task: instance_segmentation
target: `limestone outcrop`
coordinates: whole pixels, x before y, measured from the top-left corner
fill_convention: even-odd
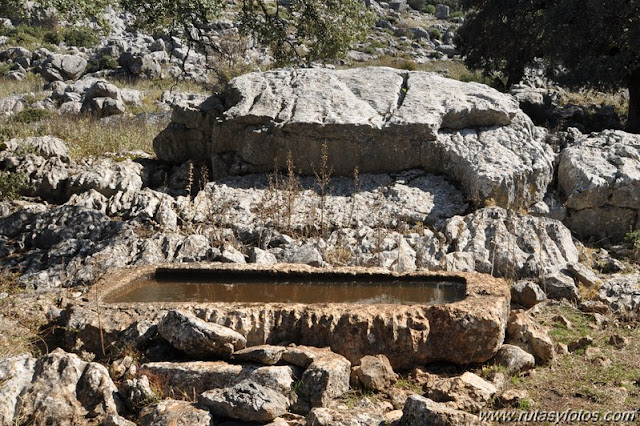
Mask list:
[[[479,204],[489,199],[504,207],[527,207],[541,200],[552,177],[552,152],[544,142],[545,131],[535,127],[519,108],[514,98],[477,83],[461,83],[432,73],[410,72],[388,68],[367,67],[347,70],[313,69],[286,69],[245,75],[232,80],[226,92],[197,105],[188,103],[175,107],[171,125],[154,140],[154,148],[159,159],[176,162],[210,158],[215,176],[273,171],[275,165],[283,168],[289,152],[297,170],[303,174],[313,175],[320,168],[323,143],[327,145],[329,161],[336,175],[352,175],[356,167],[362,172],[395,172],[412,168],[422,168],[428,172],[443,174],[462,184],[470,200]]]
[[[567,148],[561,153],[558,171],[558,179],[559,185],[565,196],[569,215],[565,222],[572,231],[583,237],[592,237],[598,240],[606,239],[621,240],[628,231],[640,228],[640,136],[618,131],[607,131],[579,136],[575,144]]]

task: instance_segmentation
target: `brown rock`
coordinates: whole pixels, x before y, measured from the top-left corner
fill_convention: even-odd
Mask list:
[[[615,334],[611,336],[609,340],[609,344],[617,348],[617,349],[621,349],[627,346],[629,342],[628,338],[625,337],[618,334]]]
[[[393,385],[397,380],[397,376],[394,372],[386,356],[382,355],[375,356],[365,356],[360,361],[360,365],[354,367],[354,373],[358,381],[367,389],[377,391],[381,391]]]
[[[437,402],[444,402],[456,409],[468,411],[478,411],[483,408],[492,397],[496,394],[497,390],[493,384],[470,372],[466,372],[458,377],[441,379],[431,387],[426,390],[426,396]]]
[[[399,423],[400,426],[417,426],[421,425],[440,426],[449,426],[466,425],[470,426],[481,425],[488,425],[488,423],[481,421],[479,417],[466,412],[454,409],[449,406],[418,395],[414,395],[409,397],[403,411],[403,415]]]
[[[499,401],[502,407],[517,407],[519,403],[523,400],[528,398],[528,393],[526,390],[510,389],[503,392],[499,397]]]
[[[168,426],[172,425],[181,426],[210,426],[213,420],[209,411],[198,408],[191,403],[186,401],[169,400],[169,399],[147,407],[141,411],[138,421],[138,425],[143,426]]]
[[[351,366],[350,362],[345,358],[336,354],[319,358],[312,363],[305,371],[301,379],[302,383],[301,387],[299,391],[299,396],[305,401],[309,403],[310,407],[323,407],[327,405],[331,399],[339,397],[349,390]]]
[[[517,346],[506,344],[504,344],[493,359],[496,364],[505,367],[507,374],[513,374],[525,370],[529,370],[535,366],[535,357]]]
[[[554,356],[554,347],[552,342],[548,335],[546,330],[532,320],[524,310],[514,310],[510,312],[509,321],[507,327],[507,343],[524,347],[529,352],[534,355],[537,361],[543,364],[551,361]]]
[[[576,341],[571,342],[568,346],[569,352],[573,352],[577,350],[583,349],[592,344],[593,344],[593,340],[594,339],[589,336],[585,336]]]
[[[282,346],[262,345],[254,346],[237,351],[232,354],[232,359],[242,362],[252,362],[267,365],[274,365],[278,363],[287,348]]]
[[[604,315],[608,314],[610,311],[609,306],[601,301],[587,300],[579,303],[579,309],[584,312],[589,313],[596,313]]]

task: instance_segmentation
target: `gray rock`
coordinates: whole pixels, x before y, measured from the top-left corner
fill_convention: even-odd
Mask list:
[[[277,264],[277,258],[273,254],[269,252],[256,247],[249,248],[249,263],[252,263],[266,265]]]
[[[173,425],[206,426],[213,424],[213,419],[209,411],[196,407],[191,402],[165,399],[142,410],[138,419],[138,426],[169,426]]]
[[[240,334],[230,329],[214,323],[208,323],[192,315],[173,310],[172,309],[162,320],[158,326],[158,333],[176,348],[183,351],[190,356],[206,358],[215,357],[228,357],[236,350],[244,348],[247,340]]]
[[[445,257],[445,270],[455,272],[471,272],[475,271],[475,259],[473,253],[461,252],[456,252],[452,253],[448,253]]]
[[[525,280],[521,280],[514,283],[511,288],[511,294],[512,302],[517,303],[527,308],[529,308],[541,302],[547,298],[543,290],[534,282]]]
[[[356,407],[345,408],[339,407],[333,408],[313,408],[307,416],[306,425],[323,426],[378,426],[386,424],[385,419],[380,410],[373,407]]]
[[[231,245],[226,245],[223,250],[221,256],[220,261],[227,263],[234,263],[245,264],[246,262],[244,255],[241,252]]]
[[[399,423],[400,426],[417,426],[422,425],[445,426],[467,425],[471,426],[478,425],[488,425],[488,423],[481,421],[479,417],[468,413],[464,411],[454,409],[445,404],[436,402],[428,398],[416,395],[411,395],[407,400],[403,410],[403,415]]]
[[[559,271],[541,276],[541,285],[549,299],[561,299],[563,298],[572,301],[578,300],[580,296],[577,288],[572,277],[561,271]]]
[[[115,195],[119,192],[134,193],[142,188],[142,166],[128,159],[121,162],[116,162],[106,159],[101,159],[94,161],[88,161],[81,171],[73,176],[69,182],[67,191],[68,195],[77,194],[88,191],[92,189],[108,197]]]
[[[620,241],[627,231],[636,226],[635,217],[640,207],[640,136],[618,131],[608,130],[604,132],[578,136],[576,143],[562,151],[559,164],[558,177],[559,186],[566,196],[566,205],[569,209],[569,216],[566,221],[568,227],[579,235],[586,237],[593,237],[599,240],[606,238]]]
[[[637,311],[640,307],[640,274],[636,273],[635,274],[619,275],[615,275],[605,281],[598,292],[598,297],[603,301],[609,304],[612,310],[620,312],[632,312]]]
[[[148,377],[145,375],[141,375],[140,377],[132,379],[126,380],[121,387],[119,392],[128,408],[133,411],[135,411],[158,399],[158,397],[152,389],[150,385]]]
[[[393,385],[397,380],[397,374],[395,374],[386,356],[382,355],[375,356],[365,356],[360,360],[360,364],[353,369],[355,375],[358,381],[367,389],[375,391],[382,391]]]
[[[513,211],[495,207],[478,210],[464,217],[457,216],[447,221],[445,233],[450,246],[456,252],[468,252],[474,255],[476,272],[491,273],[511,278],[537,277],[546,269],[557,269],[564,266],[569,262],[578,262],[578,252],[573,242],[570,231],[560,222],[552,219],[521,215]]]
[[[321,357],[312,362],[305,371],[301,379],[302,383],[299,393],[300,397],[309,403],[311,407],[325,407],[331,399],[339,397],[348,391],[350,378],[351,364],[347,359],[337,354],[327,356]]]
[[[48,81],[54,81],[59,80],[63,81],[68,80],[77,80],[85,71],[87,64],[87,60],[79,55],[73,55],[53,54],[43,62],[40,67],[42,76]]]
[[[233,353],[232,358],[237,361],[244,362],[251,362],[266,365],[274,365],[278,363],[286,349],[286,348],[282,346],[262,345],[249,347],[235,352]]]
[[[272,420],[286,413],[290,405],[288,398],[281,394],[269,388],[248,380],[245,380],[227,389],[219,389],[207,391],[200,395],[199,402],[207,407],[216,416],[225,417],[244,421],[267,422]]]
[[[283,254],[284,261],[288,263],[299,264],[304,264],[318,267],[323,265],[323,258],[317,248],[310,244],[305,244],[301,246],[291,246],[286,248]]]
[[[445,20],[449,18],[450,13],[450,9],[449,6],[441,4],[437,4],[435,14],[436,18]]]
[[[41,422],[45,424],[73,424],[84,418],[104,418],[110,415],[117,415],[120,402],[116,399],[117,389],[111,380],[105,367],[96,363],[88,363],[81,360],[75,354],[67,354],[62,349],[57,349],[36,361],[33,379],[29,386],[21,393],[19,401],[16,407],[16,417],[23,422]]]
[[[511,375],[516,374],[522,371],[529,370],[535,366],[535,360],[534,356],[517,346],[506,344],[501,347],[501,348],[496,355],[493,360],[496,364],[505,367],[507,375]]]
[[[70,158],[69,151],[64,141],[56,137],[50,136],[44,136],[40,137],[33,137],[10,139],[6,144],[6,149],[18,153],[34,152],[36,154],[45,158],[49,158],[56,157],[65,162],[69,162]]]
[[[22,95],[7,96],[9,97],[0,98],[0,115],[11,115],[19,112],[23,110],[27,105],[27,103]]]
[[[590,287],[594,287],[598,285],[601,281],[597,276],[591,269],[584,265],[576,262],[572,262],[567,265],[567,268],[578,282],[586,286]]]
[[[8,425],[20,421],[16,414],[16,408],[20,399],[20,395],[29,387],[33,378],[35,369],[35,359],[29,355],[26,354],[18,356],[0,359],[0,424]]]
[[[462,83],[428,73],[399,71],[388,68],[363,68],[351,70],[330,70],[326,69],[284,70],[248,74],[233,80],[227,92],[204,103],[197,109],[193,107],[176,107],[172,125],[155,138],[154,147],[159,159],[170,161],[182,161],[211,156],[214,169],[223,174],[224,168],[233,173],[261,173],[273,170],[275,157],[282,165],[288,151],[294,153],[293,161],[302,174],[312,175],[320,161],[322,141],[326,141],[334,175],[350,176],[357,165],[361,173],[397,171],[420,167],[431,173],[439,173],[461,183],[472,201],[479,204],[491,198],[500,206],[526,207],[541,200],[551,179],[553,153],[543,144],[544,132],[536,128],[519,109],[514,99],[479,84]],[[264,137],[269,139],[269,149],[265,149]],[[257,126],[264,130],[258,133],[253,131]]]
[[[124,68],[127,72],[135,76],[139,76],[151,78],[161,75],[161,66],[151,55],[147,55],[128,52],[122,54],[118,60],[120,66]]]

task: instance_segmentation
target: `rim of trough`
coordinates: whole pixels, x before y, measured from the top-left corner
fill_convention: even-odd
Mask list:
[[[137,279],[158,273],[183,271],[192,273],[233,272],[245,272],[252,274],[264,273],[266,275],[294,274],[298,277],[329,277],[337,275],[346,276],[402,278],[400,279],[418,279],[422,278],[432,281],[439,279],[452,281],[465,284],[465,297],[458,301],[440,304],[425,305],[417,304],[410,305],[394,304],[375,304],[379,307],[392,306],[399,307],[436,306],[463,307],[480,303],[487,303],[487,298],[505,298],[510,301],[510,287],[506,280],[489,275],[473,272],[457,272],[420,270],[403,273],[394,272],[383,268],[371,267],[342,267],[330,268],[314,267],[306,265],[281,263],[272,265],[240,264],[213,262],[195,262],[176,264],[156,264],[116,269],[108,272],[94,285],[92,291],[97,291],[97,302],[109,306],[143,306],[166,307],[203,306],[281,306],[302,305],[310,307],[315,306],[361,306],[348,303],[322,303],[308,304],[279,302],[275,303],[249,302],[133,302],[106,302],[107,297],[125,289],[128,284]]]

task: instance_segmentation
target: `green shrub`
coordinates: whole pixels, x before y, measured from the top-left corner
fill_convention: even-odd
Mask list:
[[[110,56],[106,56],[96,57],[91,58],[88,62],[88,72],[94,72],[107,69],[111,69],[112,70],[118,68],[119,64],[117,59]]]
[[[635,230],[637,231],[630,232],[625,235],[625,241],[626,243],[629,247],[630,248],[635,251],[640,252],[640,230]]]
[[[421,10],[425,13],[431,14],[434,15],[436,10],[436,8],[434,5],[430,4],[428,5],[427,5]]]
[[[53,114],[51,111],[43,109],[33,108],[26,108],[11,117],[10,121],[14,123],[19,123],[26,124],[38,122],[51,117]]]
[[[431,39],[435,39],[440,40],[442,36],[440,32],[437,28],[430,28],[428,31],[431,38]]]
[[[0,77],[5,77],[5,78],[9,76],[10,69],[10,65],[6,63],[0,63]]]
[[[450,18],[454,18],[463,17],[464,15],[465,14],[461,11],[457,11],[450,13]]]
[[[55,28],[45,32],[43,38],[44,41],[53,45],[58,45],[63,41],[64,37],[63,32]]]
[[[93,31],[87,28],[82,28],[72,27],[64,30],[63,38],[66,44],[71,46],[84,47],[88,47],[88,48],[97,46],[100,40],[99,36]]]
[[[15,200],[25,193],[28,188],[27,182],[28,182],[27,178],[22,174],[18,173],[12,173],[4,171],[0,171],[0,200]]]

